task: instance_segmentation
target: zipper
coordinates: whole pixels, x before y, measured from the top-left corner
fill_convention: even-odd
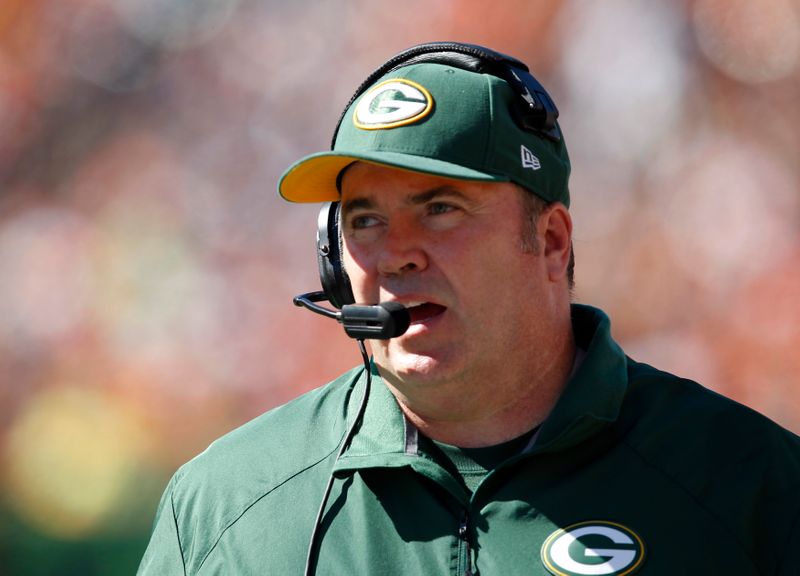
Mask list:
[[[472,548],[471,548],[469,536],[469,525],[468,527],[469,518],[468,513],[465,509],[460,520],[458,530],[458,537],[465,544],[466,558],[466,563],[463,576],[473,576]]]

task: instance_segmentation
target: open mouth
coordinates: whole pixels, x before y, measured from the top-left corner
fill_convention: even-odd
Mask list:
[[[406,306],[409,313],[411,323],[420,322],[439,315],[445,312],[447,308],[438,304],[426,303],[415,305]]]

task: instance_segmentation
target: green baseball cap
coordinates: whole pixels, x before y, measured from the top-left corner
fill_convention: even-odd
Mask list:
[[[512,116],[514,98],[519,98],[505,80],[491,74],[479,73],[438,63],[416,63],[390,72],[377,81],[352,103],[344,115],[332,150],[307,156],[289,167],[280,178],[278,189],[281,197],[293,202],[322,202],[339,200],[338,178],[343,169],[355,161],[362,161],[455,179],[497,182],[514,182],[532,191],[546,201],[559,201],[569,207],[568,182],[571,165],[563,138],[554,141],[520,127]]]

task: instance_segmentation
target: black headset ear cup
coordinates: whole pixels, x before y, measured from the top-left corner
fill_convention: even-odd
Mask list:
[[[342,257],[342,238],[339,227],[339,218],[340,202],[328,202],[321,207],[318,219],[317,242],[317,254],[321,284],[326,297],[333,306],[339,309],[345,305],[356,303],[350,281],[344,268]]]

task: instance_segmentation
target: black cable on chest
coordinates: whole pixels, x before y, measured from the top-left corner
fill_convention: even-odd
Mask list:
[[[334,463],[334,468],[353,437],[363,417],[371,387],[371,372],[369,359],[363,339],[359,339],[358,343],[366,372],[366,382],[364,392],[356,415],[342,441]],[[331,471],[315,521],[308,546],[306,562],[304,576],[312,576],[315,572],[317,553],[318,536],[327,503],[335,477]]]

